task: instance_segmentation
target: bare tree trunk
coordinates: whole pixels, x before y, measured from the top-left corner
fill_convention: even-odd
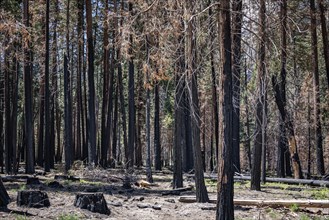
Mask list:
[[[151,131],[150,118],[150,112],[151,108],[150,103],[150,88],[146,88],[146,140],[147,152],[146,171],[147,175],[147,179],[151,184],[153,181],[151,165],[151,138],[151,134],[150,129]],[[147,63],[147,65],[151,65],[149,63],[150,56],[149,58],[149,42],[148,37],[147,35],[145,41],[146,45]],[[146,78],[146,84],[150,84],[150,79],[149,72],[147,69]]]
[[[82,91],[81,86],[82,88],[81,78],[83,66],[83,23],[84,15],[83,17],[84,10],[84,6],[83,1],[79,1],[77,2],[78,6],[78,25],[77,29],[78,37],[78,63],[77,76],[76,97],[77,102],[76,117],[76,139],[75,143],[76,149],[76,158],[81,159],[82,157],[82,145],[84,142],[84,126],[82,110]]]
[[[325,62],[327,79],[328,86],[329,88],[329,46],[328,35],[327,26],[327,22],[325,14],[327,9],[326,8],[324,3],[323,0],[318,0],[318,2],[320,13],[320,19],[322,32],[323,48],[324,58]]]
[[[12,173],[12,143],[12,133],[11,120],[10,113],[11,115],[10,89],[11,81],[10,79],[11,71],[9,59],[12,54],[8,51],[12,49],[11,47],[5,50],[4,59],[4,90],[5,116],[5,128],[4,132],[5,148],[5,169],[7,174]]]
[[[1,173],[4,173],[4,162],[3,164],[4,158],[4,137],[3,133],[4,127],[3,129],[4,115],[4,104],[3,106],[4,100],[4,71],[6,70],[2,70],[1,61],[0,64],[0,159]]]
[[[217,87],[217,83],[214,58],[214,54],[215,50],[214,49],[215,33],[213,21],[215,19],[211,18],[214,16],[212,10],[211,6],[209,9],[210,30],[211,46],[210,56],[211,62],[211,66],[212,86],[212,96],[214,120],[214,127],[215,145],[215,149],[216,161],[218,164],[219,136],[219,119],[218,100]],[[211,2],[210,0],[209,5]]]
[[[232,25],[233,23],[232,30],[232,53],[233,51],[232,58],[232,68],[233,76],[232,81],[233,85],[233,113],[232,117],[233,129],[233,162],[234,170],[240,173],[241,172],[240,163],[240,96],[241,62],[241,38],[242,18],[243,14],[242,13],[242,0],[234,0],[232,6],[233,12]]]
[[[161,137],[160,114],[160,109],[159,90],[159,85],[157,82],[154,87],[154,153],[155,157],[154,158],[154,162],[155,170],[161,170],[162,163],[161,162]]]
[[[39,114],[38,133],[38,141],[37,152],[38,150],[37,157],[37,161],[36,161],[39,166],[43,166],[44,164],[44,118],[45,104],[44,100],[45,96],[45,89],[44,82],[45,84],[44,78],[45,80],[44,74],[41,74],[40,80],[39,83]]]
[[[232,94],[233,90],[232,85],[232,50],[231,46],[232,42],[231,37],[231,22],[230,1],[222,1],[220,6],[221,8],[220,13],[221,22],[220,29],[220,35],[222,66],[222,73],[220,89],[221,89],[220,101],[222,113],[221,120],[222,126],[220,126],[221,144],[218,154],[219,161],[218,164],[218,174],[217,197],[216,219],[219,220],[234,219],[233,189],[233,137],[232,118],[234,113],[233,111]]]
[[[260,191],[261,166],[261,162],[263,146],[265,144],[263,138],[263,133],[264,117],[264,113],[263,109],[265,104],[266,83],[265,50],[265,13],[266,11],[265,0],[261,0],[260,3],[259,15],[260,21],[259,20],[260,29],[259,33],[260,37],[258,56],[258,94],[256,106],[256,129],[255,134],[256,132],[253,151],[253,163],[251,173],[251,189],[254,190]]]
[[[88,131],[89,135],[88,156],[88,164],[91,166],[95,165],[96,161],[96,125],[95,102],[95,96],[94,73],[94,46],[93,42],[92,21],[92,5],[91,0],[86,0],[86,8],[87,28],[87,32],[88,54],[88,96],[89,124]]]
[[[109,99],[109,53],[108,48],[109,42],[108,37],[109,39],[108,31],[109,27],[108,20],[107,22],[108,18],[107,16],[109,11],[108,4],[108,0],[106,0],[105,3],[105,9],[104,14],[105,18],[104,25],[103,48],[103,95],[101,123],[101,159],[100,164],[105,168],[107,165],[107,154],[109,146],[109,141],[110,137],[109,132],[110,131],[108,126],[106,121],[110,119],[106,116],[110,116],[110,112],[109,114],[107,114]],[[111,123],[109,120],[109,125],[111,125]]]
[[[134,62],[132,52],[132,48],[130,48],[129,51],[130,56],[129,61],[129,67],[128,94],[129,99],[128,104],[128,112],[129,116],[128,125],[128,154],[129,160],[127,166],[129,167],[133,167],[134,163],[134,157],[135,149],[134,151],[135,143],[135,104],[134,100],[135,96],[134,89]],[[129,12],[132,17],[133,6],[133,3],[129,3]],[[130,44],[134,43],[133,42],[133,38],[130,34],[129,39]]]
[[[51,161],[50,157],[51,157],[50,134],[51,123],[50,118],[50,100],[49,79],[49,67],[50,59],[49,38],[49,27],[50,1],[46,0],[46,25],[45,42],[46,46],[45,63],[45,107],[44,111],[45,115],[45,129],[44,144],[45,142],[44,149],[44,168],[46,172],[50,172]]]
[[[322,131],[320,117],[321,113],[320,106],[320,101],[319,78],[318,55],[317,37],[316,22],[316,13],[315,0],[310,0],[310,8],[311,20],[311,24],[310,28],[312,41],[313,73],[313,83],[314,105],[314,114],[315,118],[314,122],[315,134],[315,140],[317,160],[317,171],[319,175],[324,175],[325,172],[324,167],[323,150],[322,139]]]
[[[174,139],[173,162],[174,167],[173,178],[173,188],[179,188],[183,187],[183,175],[182,173],[183,169],[182,164],[183,166],[183,160],[182,156],[184,147],[186,145],[185,130],[185,116],[184,109],[185,91],[184,93],[185,81],[184,75],[185,69],[184,48],[184,44],[182,38],[183,37],[178,37],[178,42],[177,56],[176,54],[177,60],[175,66],[175,116]]]
[[[251,137],[250,130],[249,110],[248,93],[247,94],[248,87],[248,83],[247,68],[247,64],[245,60],[245,68],[244,72],[245,78],[245,86],[244,84],[245,90],[245,94],[244,98],[245,102],[246,120],[246,132],[245,149],[247,155],[249,172],[252,168],[251,155],[251,145],[250,141]]]
[[[13,78],[12,97],[12,110],[11,114],[12,132],[12,147],[13,151],[12,153],[13,157],[12,161],[13,165],[13,172],[15,175],[18,171],[17,160],[17,120],[18,100],[18,96],[19,78],[19,63],[17,60],[16,55],[13,60],[15,74],[14,72]],[[18,51],[18,49],[16,45],[16,54]]]
[[[31,44],[29,39],[24,39],[27,43],[23,50],[24,50],[24,66],[23,70],[24,74],[24,93],[25,125],[25,129],[26,163],[26,173],[30,174],[34,173],[35,169],[34,164],[34,157],[33,124],[33,109],[32,82],[32,78],[31,55],[31,49],[30,51]],[[29,14],[29,0],[23,0],[23,23],[26,27],[30,27]]]
[[[195,18],[192,17],[187,23],[186,40],[186,55],[187,73],[186,71],[187,79],[186,77],[187,82],[186,83],[188,91],[188,95],[190,100],[190,111],[191,129],[193,148],[194,168],[195,174],[196,196],[197,202],[208,202],[209,200],[207,190],[205,186],[202,159],[201,151],[200,130],[200,112],[198,92],[197,73],[197,58],[196,35]],[[195,13],[194,7],[196,2],[194,1],[186,1],[186,9],[185,13],[189,16]]]
[[[71,89],[69,63],[69,31],[70,9],[70,0],[67,1],[66,22],[66,51],[64,54],[64,104],[65,112],[64,116],[65,122],[65,134],[64,138],[65,142],[65,170],[68,171],[73,163],[73,155],[72,134],[72,110],[71,93]]]

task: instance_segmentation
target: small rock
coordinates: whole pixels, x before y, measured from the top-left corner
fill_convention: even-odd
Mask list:
[[[122,203],[120,202],[111,201],[110,203],[109,201],[109,205],[111,205],[117,207],[121,207],[122,205]]]
[[[153,205],[152,208],[155,210],[161,210],[161,206],[157,205]]]
[[[175,200],[173,199],[167,199],[164,201],[171,203],[175,203]]]
[[[133,198],[132,202],[133,201],[143,201],[144,199],[144,197],[140,197],[138,198]]]
[[[137,204],[137,207],[140,208],[145,209],[143,208],[148,208],[152,207],[148,204],[144,204],[140,203],[142,204]]]

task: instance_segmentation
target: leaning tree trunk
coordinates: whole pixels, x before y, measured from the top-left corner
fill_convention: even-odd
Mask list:
[[[220,148],[218,154],[219,161],[218,166],[218,174],[217,197],[216,219],[226,220],[227,219],[234,219],[233,189],[233,127],[232,121],[233,114],[232,91],[232,64],[231,55],[232,57],[231,48],[231,22],[230,1],[223,1],[221,5],[220,18],[221,18],[220,33],[221,38],[220,40],[221,44],[222,72],[220,88],[221,89],[220,102],[221,110],[222,114],[221,119],[222,126],[220,126],[221,142]]]

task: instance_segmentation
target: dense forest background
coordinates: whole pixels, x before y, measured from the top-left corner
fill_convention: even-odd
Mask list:
[[[0,164],[3,173],[17,173],[23,162],[26,173],[33,173],[36,165],[42,166],[47,172],[54,168],[56,163],[64,162],[66,171],[70,169],[74,161],[80,160],[91,166],[114,167],[147,167],[148,180],[152,181],[152,169],[160,170],[164,165],[175,169],[174,186],[181,187],[181,173],[193,170],[203,180],[203,170],[213,171],[222,166],[221,161],[230,157],[228,172],[251,172],[255,178],[265,180],[266,175],[303,177],[321,176],[329,172],[328,118],[329,58],[328,33],[328,2],[309,0],[274,1],[232,0],[232,4],[209,0],[177,1],[171,0],[137,1],[113,0],[52,0],[1,0],[0,7]],[[197,188],[204,188],[200,182]],[[259,190],[257,184],[251,187]]]

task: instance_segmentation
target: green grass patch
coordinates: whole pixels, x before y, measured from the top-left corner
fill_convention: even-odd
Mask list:
[[[208,187],[217,187],[217,180],[211,179],[205,179],[205,185]]]
[[[104,184],[101,182],[88,181],[86,180],[80,179],[80,184],[84,184],[89,185],[100,186]]]
[[[329,199],[329,189],[327,188],[315,188],[311,190],[310,191],[311,195],[314,199],[319,200],[324,200]]]
[[[272,188],[270,187],[275,188],[279,188],[283,190],[285,190],[290,186],[287,184],[282,183],[266,182],[266,183],[261,185],[264,187],[267,187]]]
[[[290,206],[290,210],[293,212],[298,212],[300,210],[299,205],[295,204],[293,204]]]
[[[80,219],[78,215],[74,214],[64,214],[60,215],[57,219],[58,220],[78,220]]]
[[[27,220],[28,219],[26,215],[22,215],[16,214],[14,218],[16,219],[14,220]]]

